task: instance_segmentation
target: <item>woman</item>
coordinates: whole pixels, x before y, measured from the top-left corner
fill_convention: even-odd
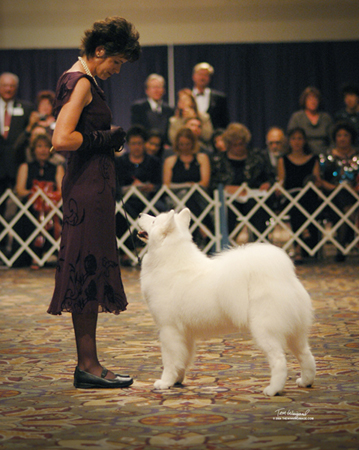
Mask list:
[[[275,180],[272,171],[265,161],[262,154],[257,150],[248,148],[252,137],[248,128],[244,125],[240,123],[230,123],[221,137],[226,145],[226,154],[225,163],[228,165],[222,165],[220,170],[224,171],[230,174],[225,183],[225,191],[229,194],[234,194],[243,183],[247,183],[248,187],[252,189],[268,190]],[[269,218],[268,214],[261,207],[249,220],[260,233],[264,232],[266,226],[266,222]],[[255,199],[251,198],[244,202],[235,201],[234,205],[242,215],[246,215],[255,207],[256,203]],[[228,228],[230,233],[233,231],[238,223],[236,214],[230,209],[228,211]],[[245,195],[247,191],[243,190],[241,195]],[[216,174],[212,176],[218,178],[220,174]]]
[[[55,118],[53,114],[53,110],[55,98],[55,93],[51,91],[40,91],[37,96],[36,102],[37,104],[37,110],[39,115],[39,119],[38,124],[46,128],[48,132],[52,134],[55,127]]]
[[[293,113],[289,121],[288,128],[288,133],[293,129],[298,127],[303,129],[305,131],[310,149],[315,154],[319,155],[325,152],[330,143],[330,128],[332,124],[332,119],[328,113],[319,110],[321,95],[320,91],[316,87],[309,86],[301,94],[299,102],[301,110]]]
[[[208,155],[198,152],[199,147],[196,139],[192,131],[188,128],[181,128],[177,134],[174,143],[174,152],[177,154],[170,156],[165,159],[163,170],[163,184],[167,185],[174,184],[180,184],[185,183],[189,185],[196,183],[205,188],[209,187],[210,177],[210,163]]]
[[[302,128],[298,127],[290,131],[288,135],[289,152],[278,160],[278,179],[285,189],[294,196],[298,194],[308,181],[314,181],[317,186],[321,186],[319,158],[310,151],[307,141],[305,132]],[[299,200],[300,205],[310,213],[314,212],[318,204],[317,194],[310,190]],[[307,219],[295,206],[289,212],[291,225],[293,232],[297,231]],[[302,233],[301,238],[309,247],[314,247],[317,241],[317,236],[316,227],[312,225],[308,225]],[[296,243],[294,260],[297,265],[303,263],[301,246]]]
[[[340,183],[347,183],[350,187],[358,192],[359,184],[359,155],[353,144],[356,140],[357,134],[355,129],[350,123],[341,121],[336,124],[332,132],[332,136],[335,146],[327,156],[321,161],[323,168],[323,175],[322,186],[327,195],[336,188]],[[342,189],[333,199],[333,203],[344,213],[350,209],[356,200],[347,189]],[[353,239],[353,230],[348,224],[344,223],[338,228],[337,239],[343,247]],[[335,262],[342,262],[346,259],[344,254],[339,250],[335,257]],[[331,210],[330,219],[335,222],[338,220],[338,216]],[[355,213],[353,213],[349,219],[355,224]]]
[[[191,90],[187,88],[178,91],[178,97],[177,106],[175,110],[175,115],[170,118],[169,131],[169,139],[172,144],[174,143],[176,136],[179,130],[186,125],[186,121],[191,118],[199,118],[202,126],[201,132],[199,139],[205,143],[209,142],[213,133],[213,129],[210,117],[208,113],[199,113],[196,102]]]
[[[170,186],[174,189],[183,187],[183,190],[177,190],[176,195],[181,198],[187,193],[187,188],[196,183],[206,190],[209,186],[210,180],[210,162],[207,154],[199,152],[199,146],[196,138],[192,131],[188,128],[181,128],[177,134],[174,144],[174,149],[175,155],[170,156],[165,159],[163,169],[163,184]],[[207,203],[203,196],[196,190],[186,203],[191,212],[198,217],[206,207]],[[195,233],[194,238],[198,245],[203,246],[207,243],[207,233],[201,229]],[[209,230],[213,230],[213,226],[211,218],[207,215],[202,222]]]
[[[48,310],[49,314],[60,314],[64,311],[72,313],[78,359],[74,377],[74,386],[80,388],[119,388],[129,386],[134,381],[130,377],[116,374],[102,367],[97,357],[96,342],[96,328],[98,312],[110,312],[117,314],[126,309],[127,302],[120,275],[115,232],[115,193],[116,187],[114,157],[114,151],[119,151],[124,143],[125,134],[121,127],[111,128],[111,113],[105,101],[103,92],[96,83],[95,75],[104,81],[120,70],[123,63],[137,60],[140,54],[139,35],[131,23],[119,17],[114,17],[93,23],[93,27],[85,32],[81,47],[81,58],[59,78],[56,94],[55,114],[57,122],[53,137],[53,148],[67,153],[67,167],[63,182],[63,230],[56,274],[54,295]]]
[[[33,162],[21,164],[18,170],[15,190],[19,198],[23,200],[30,196],[37,188],[41,188],[52,201],[57,202],[61,199],[61,185],[64,174],[64,169],[62,165],[55,165],[49,161],[50,157],[51,141],[47,134],[39,134],[34,139],[31,146],[31,152],[33,156]],[[45,216],[52,208],[39,196],[32,207],[32,213],[36,216],[39,221],[44,220]],[[33,243],[33,251],[40,256],[43,252],[46,245],[46,239],[40,234]],[[20,226],[21,226],[24,238],[29,236],[34,228],[33,224],[24,216]],[[48,222],[46,228],[48,231],[53,228],[56,239],[58,238],[60,226],[56,215],[54,219]],[[38,269],[39,267],[36,261],[32,260],[31,269]]]

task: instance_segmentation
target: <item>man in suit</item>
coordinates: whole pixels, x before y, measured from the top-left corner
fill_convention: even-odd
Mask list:
[[[17,99],[16,97],[19,81],[17,75],[6,72],[0,75],[0,196],[8,188],[12,188],[15,184],[17,170],[16,157],[14,147],[15,142],[18,137],[25,129],[28,124],[30,115],[34,108],[31,103]]]
[[[278,159],[284,155],[287,151],[287,139],[283,129],[277,126],[273,126],[267,131],[266,138],[266,147],[263,151],[263,155],[268,165],[268,166],[272,167],[272,170],[276,178],[277,172]]]
[[[224,93],[211,89],[208,87],[210,83],[212,75],[214,74],[214,70],[212,66],[205,61],[194,66],[192,76],[193,84],[194,82],[193,92],[199,111],[203,113],[206,112],[210,115],[213,127],[214,130],[220,128],[226,128],[229,122],[229,116],[227,102],[227,98]]]
[[[168,134],[169,118],[174,115],[174,110],[168,104],[163,101],[163,97],[165,93],[165,80],[161,75],[155,74],[150,74],[145,81],[145,91],[147,98],[145,99],[138,100],[131,105],[131,125],[142,125],[146,130],[148,132],[153,129],[158,130],[163,138],[164,142],[168,144]]]

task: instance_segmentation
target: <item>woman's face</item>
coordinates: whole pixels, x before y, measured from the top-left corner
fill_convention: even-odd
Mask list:
[[[192,153],[193,148],[191,139],[188,138],[184,136],[180,136],[178,140],[178,144],[177,145],[179,153],[184,154]]]
[[[317,111],[319,106],[319,100],[317,96],[313,94],[308,94],[305,101],[305,108],[311,111]]]
[[[351,135],[347,130],[343,129],[339,129],[336,134],[335,137],[335,142],[337,147],[339,148],[343,148],[343,149],[351,147]]]
[[[247,150],[247,146],[245,141],[243,138],[239,138],[239,139],[232,140],[229,144],[228,149],[232,153],[240,155],[246,152]]]
[[[296,131],[290,136],[289,140],[289,144],[292,151],[298,151],[303,150],[305,143],[305,139],[302,133],[298,131]]]
[[[184,94],[180,94],[178,100],[178,108],[182,110],[184,109],[188,109],[192,108],[192,104],[191,100],[188,95]]]
[[[45,140],[39,139],[35,146],[34,153],[35,159],[40,162],[43,162],[48,160],[50,155],[50,148],[51,148],[47,142]]]
[[[53,108],[51,103],[49,99],[45,98],[41,99],[38,106],[38,111],[40,115],[51,116],[53,111]]]
[[[99,63],[96,67],[95,75],[101,79],[105,80],[112,76],[112,75],[120,73],[121,68],[123,64],[127,61],[123,56],[120,55],[116,56],[110,56],[102,58]]]
[[[217,151],[221,152],[225,152],[226,151],[226,147],[222,137],[222,135],[221,135],[214,137],[214,145]]]
[[[154,156],[158,153],[161,147],[161,138],[158,136],[151,136],[147,141],[145,145],[147,154]]]

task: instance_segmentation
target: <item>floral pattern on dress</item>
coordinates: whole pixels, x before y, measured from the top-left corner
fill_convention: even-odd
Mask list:
[[[88,254],[84,259],[81,265],[82,259],[79,254],[75,265],[71,264],[70,275],[70,283],[71,287],[67,290],[61,306],[63,311],[68,311],[76,313],[80,313],[87,309],[92,301],[97,303],[103,310],[108,312],[115,311],[120,299],[115,293],[113,288],[109,282],[111,269],[117,269],[118,263],[103,258],[100,267],[93,254]],[[103,284],[103,299],[98,298],[99,289],[97,284]],[[79,267],[83,266],[83,272]],[[104,305],[109,303],[109,307]]]

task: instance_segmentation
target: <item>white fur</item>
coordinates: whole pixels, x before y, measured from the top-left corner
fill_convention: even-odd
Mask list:
[[[310,297],[296,276],[292,262],[284,250],[269,244],[250,244],[223,252],[214,257],[207,257],[194,245],[189,231],[190,211],[185,209],[177,215],[172,211],[155,217],[145,214],[140,215],[138,222],[141,229],[147,232],[148,251],[143,260],[141,274],[141,289],[153,317],[159,329],[164,369],[160,380],[155,381],[155,389],[166,389],[184,380],[186,371],[194,356],[196,340],[237,331],[244,326],[250,330],[255,341],[265,354],[270,365],[271,376],[270,385],[263,390],[266,395],[273,396],[283,390],[287,374],[285,348],[289,347],[300,363],[302,377],[297,379],[297,386],[304,387],[312,385],[315,375],[315,361],[309,348],[307,336],[312,319],[312,310]]]

